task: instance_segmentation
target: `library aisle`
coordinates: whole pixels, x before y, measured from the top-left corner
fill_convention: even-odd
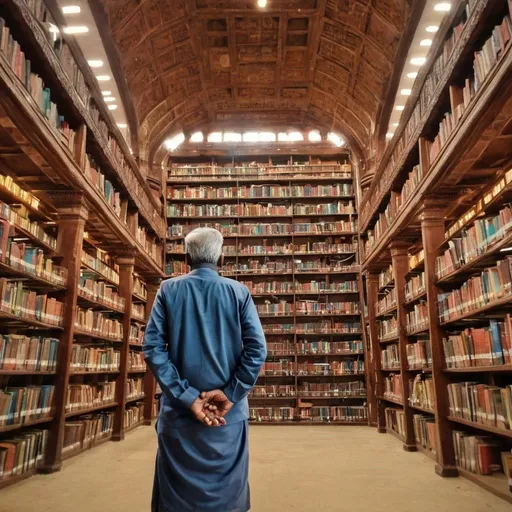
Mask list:
[[[266,426],[252,427],[250,437],[251,459],[250,481],[253,506],[251,512],[310,512],[314,510],[328,511],[367,512],[509,512],[510,505],[464,479],[440,479],[432,471],[433,462],[421,453],[407,454],[390,436],[380,435],[373,430],[362,427],[292,427]],[[15,485],[5,490],[0,501],[0,512],[69,512],[97,512],[115,510],[126,512],[140,512],[148,510],[154,466],[154,452],[156,445],[156,435],[152,427],[137,429],[124,443],[110,443],[88,454],[84,454],[69,461],[63,471],[52,475],[37,475],[25,483]]]

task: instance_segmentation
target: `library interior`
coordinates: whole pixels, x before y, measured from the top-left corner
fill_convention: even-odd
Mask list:
[[[266,358],[248,393],[249,479],[253,512],[355,512],[511,512],[512,497],[512,0],[0,0],[0,512],[189,512],[247,512],[247,507],[151,505],[157,451],[162,458],[156,418],[171,414],[172,389],[154,376],[144,343],[155,329],[152,309],[162,284],[176,282],[192,271],[184,238],[197,228],[214,228],[223,235],[223,256],[214,279],[249,292],[266,342]],[[196,426],[208,432],[227,432],[227,426]]]

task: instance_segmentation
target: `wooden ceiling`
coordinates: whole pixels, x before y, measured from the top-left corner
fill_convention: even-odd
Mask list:
[[[126,83],[136,119],[141,155],[150,159],[165,138],[182,129],[190,130],[202,125],[218,123],[262,127],[286,126],[300,128],[314,127],[338,131],[365,154],[380,115],[401,41],[412,12],[411,0],[269,0],[267,10],[258,9],[256,0],[100,0],[107,17],[103,32],[111,35]]]

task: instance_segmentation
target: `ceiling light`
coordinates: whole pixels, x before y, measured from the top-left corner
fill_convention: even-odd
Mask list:
[[[116,100],[115,97],[111,96],[107,96],[103,98],[105,102],[110,103],[115,101]]]
[[[415,57],[410,60],[410,63],[414,65],[420,66],[424,64],[426,62],[426,58],[424,57]]]
[[[411,94],[411,89],[401,89],[400,94],[406,96],[412,95]]]
[[[239,133],[231,132],[225,132],[223,137],[223,141],[226,142],[241,142],[243,136]]]
[[[430,39],[425,39],[420,41],[420,46],[423,47],[430,47],[432,44],[432,40]]]
[[[222,132],[213,132],[208,135],[207,140],[210,143],[218,143],[222,142]]]
[[[164,143],[165,147],[170,151],[175,151],[185,140],[185,136],[183,132],[182,132],[169,139],[167,139]]]
[[[429,25],[431,26],[427,26],[425,30],[430,33],[435,33],[439,30],[439,26],[433,25]]]
[[[275,142],[276,140],[276,134],[273,132],[259,132],[259,141],[262,142]]]
[[[108,96],[112,95],[112,92],[110,91],[102,91],[103,96]]]
[[[103,62],[102,60],[88,60],[88,65],[92,68],[97,68],[102,67],[104,63]]]
[[[278,141],[281,142],[287,142],[289,141],[289,137],[288,133],[283,132],[279,132],[278,135]]]
[[[81,11],[81,7],[77,5],[70,5],[66,6],[63,6],[62,9],[63,14],[79,14]]]
[[[418,76],[418,72],[411,72],[407,74],[407,78],[413,79],[417,77]]]
[[[438,12],[449,12],[451,9],[451,3],[446,2],[442,2],[440,3],[439,3],[434,6],[434,10]]]
[[[63,28],[63,32],[66,34],[74,35],[87,33],[89,32],[89,28],[85,26],[69,26]]]
[[[329,141],[333,143],[336,147],[342,147],[344,144],[344,140],[337,134],[333,132],[330,132],[327,137]]]
[[[125,129],[129,126],[125,123],[117,123],[117,127],[121,129]]]
[[[301,132],[295,131],[294,132],[290,132],[288,135],[288,140],[291,142],[296,142],[303,141],[304,139],[303,135]]]
[[[191,143],[201,143],[204,141],[204,137],[203,133],[199,131],[200,132],[196,132],[191,135],[190,140]]]
[[[108,109],[112,111],[117,109],[119,107],[115,104],[111,105],[108,105]]]
[[[388,132],[387,134],[386,132],[386,137],[387,139],[391,139],[392,138],[394,134],[390,132]]]
[[[322,139],[321,135],[318,130],[313,130],[309,132],[308,137],[308,138],[310,142],[321,142]]]
[[[110,76],[106,75],[99,75],[95,77],[97,78],[96,79],[101,82],[102,81],[108,81],[110,80]]]
[[[399,105],[395,107],[395,110],[399,111],[403,111],[405,107],[403,105]]]
[[[393,122],[393,127],[398,127],[399,125],[398,121],[397,123],[396,121],[394,124]]]
[[[258,7],[263,8],[265,8],[267,5],[267,0],[258,0],[257,5],[258,3]]]
[[[247,132],[243,134],[243,142],[258,142],[259,140],[259,136],[258,132]]]

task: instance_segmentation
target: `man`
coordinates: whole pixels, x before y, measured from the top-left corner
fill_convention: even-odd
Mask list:
[[[198,228],[185,237],[185,248],[192,270],[188,275],[164,281],[157,294],[146,330],[143,348],[145,359],[162,388],[161,409],[157,424],[158,448],[152,504],[152,512],[247,512],[250,508],[248,477],[248,410],[247,394],[255,384],[266,357],[266,345],[263,330],[249,290],[238,282],[218,276],[218,265],[222,265],[223,238],[220,232],[209,228]]]

